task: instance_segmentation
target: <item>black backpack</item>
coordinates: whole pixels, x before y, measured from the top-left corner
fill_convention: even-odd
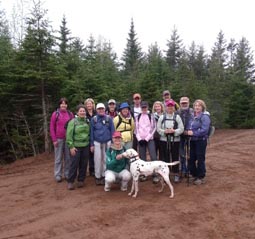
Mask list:
[[[169,120],[170,121],[174,121],[174,125],[173,129],[177,129],[178,127],[178,122],[176,120],[177,113],[175,112],[174,111],[173,119],[167,119],[166,117],[166,113],[163,114],[163,119],[161,123],[162,125],[164,123],[165,124],[165,121]],[[165,127],[165,125],[163,126]]]

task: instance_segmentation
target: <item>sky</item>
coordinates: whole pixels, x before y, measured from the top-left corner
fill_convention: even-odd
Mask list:
[[[91,34],[96,40],[102,38],[111,43],[114,50],[120,58],[127,44],[128,33],[130,32],[131,19],[133,19],[136,34],[143,51],[147,52],[150,45],[157,42],[159,48],[163,51],[167,50],[167,42],[170,38],[174,27],[182,40],[184,46],[188,49],[193,40],[198,45],[203,45],[207,53],[211,54],[211,49],[216,41],[218,33],[222,30],[228,43],[232,37],[238,42],[243,36],[248,40],[252,51],[255,51],[255,32],[254,27],[255,17],[253,4],[254,0],[42,0],[44,9],[48,9],[47,16],[55,30],[59,30],[63,16],[66,15],[67,26],[71,31],[72,37],[79,37],[86,44]],[[13,6],[23,0],[0,0],[0,7],[5,9],[7,17],[11,15]]]

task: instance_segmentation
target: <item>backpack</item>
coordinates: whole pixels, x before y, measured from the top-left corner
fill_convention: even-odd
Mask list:
[[[68,129],[67,128],[69,122],[72,118],[72,114],[68,109],[67,111],[69,116],[69,120],[65,123],[64,128],[64,129]],[[55,130],[56,128],[56,124],[59,118],[60,114],[60,112],[58,108],[55,112],[56,117],[55,122]]]
[[[174,111],[173,119],[167,119],[166,117],[166,113],[163,114],[163,119],[161,123],[162,125],[164,122],[164,125],[166,120],[174,121],[174,125],[173,129],[177,129],[178,127],[178,122],[176,120],[177,113],[175,112]],[[165,128],[165,125],[164,126]]]
[[[215,126],[213,126],[211,119],[209,114],[205,114],[207,115],[208,115],[208,116],[210,119],[210,124],[209,129],[207,134],[208,138],[209,141],[209,138],[213,136],[215,131]],[[204,116],[201,116],[200,121],[201,125],[202,123],[202,117]]]
[[[116,130],[117,130],[119,126],[120,126],[123,121],[121,116],[119,114],[118,116],[119,120],[117,125],[116,126]],[[129,118],[129,119],[128,123],[124,122],[126,124],[132,125],[131,124],[132,118]]]
[[[138,117],[137,115],[138,119],[138,123],[140,119],[140,118],[142,114],[143,113],[139,113]],[[149,119],[151,123],[151,114],[147,114],[149,118]]]
[[[107,125],[108,126],[109,126],[110,116],[109,115],[105,115],[105,123],[103,119],[103,124]],[[95,124],[97,123],[97,115],[93,116],[94,125]]]

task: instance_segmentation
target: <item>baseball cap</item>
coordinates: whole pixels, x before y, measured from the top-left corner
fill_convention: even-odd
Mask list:
[[[164,90],[163,92],[163,96],[168,95],[170,95],[170,91],[168,90]]]
[[[175,101],[171,99],[165,102],[165,103],[167,107],[170,106],[175,106]]]
[[[189,103],[189,98],[187,97],[181,97],[180,102],[180,104],[185,103]]]
[[[114,99],[110,99],[108,102],[108,104],[112,103],[116,104],[116,101]]]
[[[137,98],[141,99],[141,95],[139,93],[136,93],[133,95],[133,99]]]
[[[148,107],[148,103],[146,101],[142,101],[141,104],[141,108],[143,108]]]
[[[103,108],[105,109],[105,105],[103,103],[99,103],[96,105],[96,109]]]
[[[115,131],[112,136],[114,138],[118,138],[116,137],[121,138],[122,138],[121,132],[117,131]]]

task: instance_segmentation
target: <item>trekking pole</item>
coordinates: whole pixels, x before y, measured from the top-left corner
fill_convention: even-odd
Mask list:
[[[190,178],[190,168],[189,164],[190,154],[190,138],[191,137],[187,136],[185,144],[186,150],[186,156],[187,172],[187,184],[189,187],[190,180],[189,182]]]
[[[172,162],[172,158],[171,151],[172,150],[171,147],[171,135],[169,134],[166,135],[167,139],[167,149],[169,161],[171,163]],[[171,172],[172,168],[170,165],[169,176],[170,177]]]

